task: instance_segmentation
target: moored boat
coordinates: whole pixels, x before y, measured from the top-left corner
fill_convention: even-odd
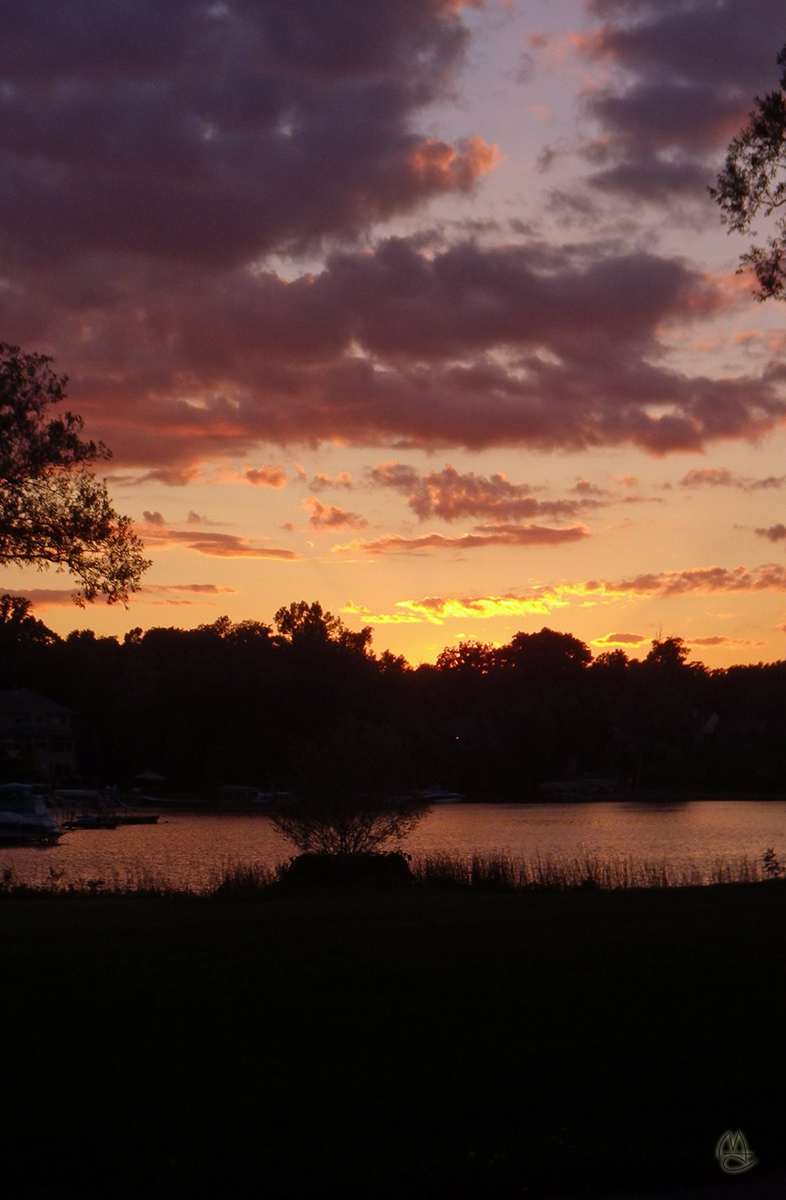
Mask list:
[[[439,803],[455,803],[465,800],[465,794],[461,793],[447,791],[443,789],[438,784],[434,784],[423,790],[421,794],[423,798],[430,803],[434,804]]]
[[[53,845],[63,833],[62,826],[51,816],[44,797],[36,793],[33,785],[11,783],[0,785],[0,845]]]
[[[55,800],[60,809],[62,824],[65,829],[114,829],[117,825],[113,804],[108,803],[106,796],[93,789],[58,789],[55,793]]]

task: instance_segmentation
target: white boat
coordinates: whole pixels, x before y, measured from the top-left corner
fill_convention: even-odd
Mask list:
[[[0,845],[50,845],[55,843],[63,831],[61,825],[52,818],[44,798],[36,794],[33,785],[11,783],[0,785]]]
[[[465,800],[465,794],[443,790],[439,785],[433,784],[421,793],[424,799],[431,803],[453,803]]]

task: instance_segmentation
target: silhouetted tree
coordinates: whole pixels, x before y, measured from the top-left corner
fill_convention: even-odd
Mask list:
[[[493,647],[489,644],[470,639],[460,642],[457,646],[447,647],[441,652],[436,661],[437,668],[442,671],[472,671],[481,674],[486,674],[493,668],[495,651]]]
[[[663,639],[654,639],[651,648],[644,661],[647,666],[654,667],[674,674],[686,665],[690,650],[686,645],[683,639],[679,637],[670,637]]]
[[[643,661],[628,660],[623,651],[605,651],[592,660],[588,648],[575,637],[551,630],[517,634],[499,649],[467,642],[412,670],[401,656],[369,653],[370,629],[354,635],[319,605],[300,602],[283,609],[285,635],[256,620],[234,624],[226,615],[196,629],[131,629],[122,641],[81,630],[62,639],[34,617],[26,597],[0,596],[0,689],[31,688],[74,710],[80,768],[85,783],[127,782],[149,767],[166,776],[170,787],[209,792],[220,784],[243,783],[296,794],[290,817],[316,804],[319,821],[357,809],[365,822],[374,811],[381,821],[395,817],[399,798],[434,781],[477,798],[534,798],[540,782],[573,773],[613,775],[624,784],[640,779],[641,787],[782,792],[786,771],[786,662],[712,670],[688,660],[688,645],[678,637],[657,638]]]
[[[393,837],[400,837],[409,832],[427,811],[428,804],[411,794],[395,792],[405,779],[405,758],[400,744],[389,729],[364,725],[352,719],[338,723],[327,736],[303,746],[296,768],[295,794],[272,811],[272,819],[277,828],[302,851],[338,854],[367,853],[378,849]]]
[[[624,673],[629,661],[627,656],[623,650],[619,648],[615,648],[614,650],[601,652],[593,661],[593,667],[617,672],[618,673]]]
[[[278,633],[292,644],[302,643],[316,645],[332,642],[354,651],[365,653],[371,642],[373,630],[370,625],[357,632],[352,632],[345,627],[341,619],[328,612],[323,611],[321,604],[314,602],[309,605],[306,601],[300,601],[281,608],[275,613],[275,622]]]
[[[13,643],[25,645],[50,645],[59,639],[43,622],[32,616],[32,602],[27,598],[6,593],[0,596],[0,643],[5,649]]]
[[[517,633],[508,646],[501,647],[497,655],[499,662],[514,670],[518,674],[524,674],[531,679],[539,679],[549,684],[577,678],[592,661],[592,654],[585,644],[570,634],[557,632],[544,627],[540,632],[531,634]]]
[[[42,622],[32,615],[32,605],[27,598],[7,594],[0,596],[0,689],[26,687],[35,689],[36,682],[46,673],[48,652],[61,639]]]
[[[65,378],[58,378],[50,369],[51,357],[22,353],[18,347],[0,343],[0,563],[30,564],[68,570],[79,582],[77,602],[92,601],[101,593],[111,602],[127,600],[129,593],[138,590],[142,575],[148,566],[140,539],[133,533],[130,519],[115,513],[105,485],[86,467],[97,460],[111,456],[106,446],[81,439],[82,419],[70,413],[51,414],[65,399]]]
[[[755,106],[745,127],[730,143],[724,167],[710,193],[720,206],[723,220],[730,231],[755,234],[752,223],[760,211],[767,219],[786,203],[786,45],[777,56],[777,63],[782,67],[781,88],[755,100]],[[741,271],[746,264],[753,268],[758,282],[757,299],[786,299],[786,219],[779,217],[774,222],[774,232],[764,245],[753,245],[749,251],[741,256]]]

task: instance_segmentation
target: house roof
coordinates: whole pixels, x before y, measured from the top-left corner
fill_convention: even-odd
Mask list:
[[[57,702],[27,689],[0,691],[0,713],[47,712],[61,714],[69,714],[74,711]]]

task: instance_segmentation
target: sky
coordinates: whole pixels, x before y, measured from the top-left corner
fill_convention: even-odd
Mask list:
[[[373,625],[373,646],[424,663],[465,638],[496,644],[545,626],[577,635],[597,653],[619,647],[640,658],[656,637],[681,636],[707,666],[786,659],[786,307],[753,300],[751,280],[736,270],[747,240],[727,233],[708,191],[757,96],[777,88],[786,21],[782,0],[289,0],[4,0],[0,54],[0,338],[53,358],[87,434],[113,450],[105,472],[117,509],[133,517],[153,565],[129,605],[74,607],[68,575],[6,567],[0,587],[31,597],[36,615],[61,634],[80,627],[120,636],[131,627],[210,624],[220,616],[269,622],[291,600],[318,600],[353,629]]]

